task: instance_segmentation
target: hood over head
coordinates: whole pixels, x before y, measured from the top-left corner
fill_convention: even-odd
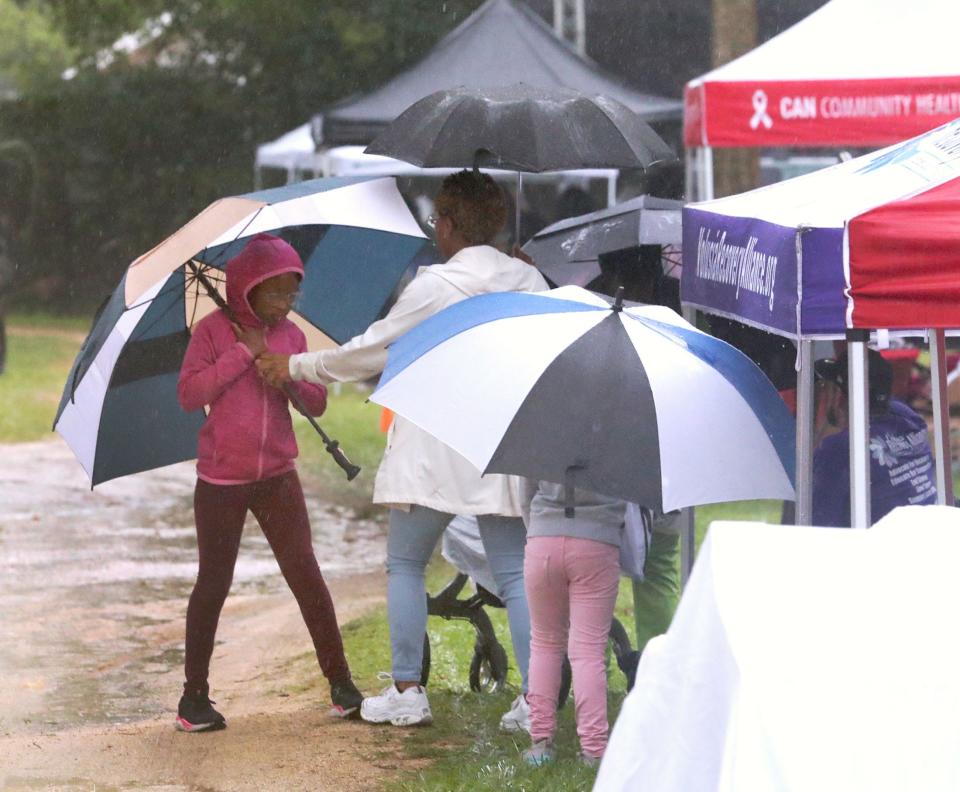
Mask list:
[[[260,233],[251,238],[240,253],[230,260],[226,267],[226,284],[227,302],[237,321],[243,325],[257,327],[263,326],[263,322],[255,315],[249,303],[248,297],[250,292],[254,287],[268,278],[287,273],[296,273],[302,280],[304,273],[304,267],[300,256],[291,245],[279,237],[266,233]]]

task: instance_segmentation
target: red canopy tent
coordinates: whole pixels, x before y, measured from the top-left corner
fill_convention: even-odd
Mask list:
[[[712,147],[870,147],[896,143],[960,117],[960,50],[955,37],[960,25],[960,3],[948,0],[833,0],[803,20],[747,54],[688,83],[685,90],[684,137],[695,156],[688,157],[687,197],[701,201],[713,199]],[[960,312],[933,296],[923,304],[927,314],[939,303],[936,317],[903,316],[913,308],[889,299],[883,311],[855,316],[854,328],[893,328],[923,320],[930,331],[937,451],[941,459],[940,502],[952,502],[952,488],[943,459],[949,448],[946,422],[944,328],[960,326]],[[949,224],[956,225],[954,184],[911,199],[909,206],[882,207],[858,221],[863,228],[850,228],[851,237],[869,226],[883,225],[899,240],[902,265],[912,266],[922,249],[928,268],[932,254],[937,267],[950,266],[960,255],[952,242],[942,251],[930,238],[903,246],[902,222],[911,223],[914,212],[923,208],[928,215],[950,213]],[[800,369],[799,385],[798,476],[808,476],[812,448],[812,342],[799,337]],[[866,401],[864,331],[851,331],[851,380]],[[802,481],[798,483],[798,515],[802,523],[809,512],[809,489]],[[890,285],[898,275],[888,267],[872,284],[890,298]],[[856,443],[863,442],[865,426],[858,427]],[[882,234],[873,233],[878,245],[886,245]]]
[[[747,54],[688,83],[685,90],[684,130],[685,146],[698,149],[698,200],[712,199],[711,147],[877,147],[910,138],[960,116],[960,50],[955,33],[960,27],[960,3],[947,0],[833,0],[803,20]]]

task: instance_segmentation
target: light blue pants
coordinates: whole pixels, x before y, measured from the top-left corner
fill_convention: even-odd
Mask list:
[[[392,674],[395,681],[419,681],[421,673],[423,642],[427,621],[425,569],[442,533],[454,516],[421,506],[413,506],[409,512],[391,508],[387,552],[387,605],[392,655]],[[480,535],[492,573],[499,589],[496,593],[506,606],[514,653],[522,681],[522,691],[526,692],[529,660],[530,620],[524,588],[523,570],[525,539],[525,530],[521,518],[490,515],[480,515],[478,519]]]

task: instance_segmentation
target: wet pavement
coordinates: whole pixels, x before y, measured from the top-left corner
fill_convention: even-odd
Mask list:
[[[192,518],[193,462],[105,483],[92,492],[84,473],[62,441],[0,446],[0,733],[54,731],[68,725],[135,721],[158,711],[151,676],[167,673],[182,666],[182,623],[196,568],[195,538]],[[383,564],[384,528],[371,521],[354,521],[349,513],[311,498],[305,486],[317,555],[325,575],[332,578],[368,571]],[[251,519],[245,532],[230,597],[281,592],[286,589],[266,540]]]

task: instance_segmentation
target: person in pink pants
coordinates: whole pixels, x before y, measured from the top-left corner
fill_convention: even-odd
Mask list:
[[[557,707],[563,657],[567,654],[571,663],[580,760],[590,766],[597,764],[605,751],[609,729],[607,718],[606,650],[619,584],[619,549],[627,504],[620,500],[582,490],[567,493],[562,485],[540,481],[530,503],[524,567],[524,577],[531,622],[531,649],[528,698],[531,726],[531,747],[522,753],[525,761],[538,766],[553,759]]]

